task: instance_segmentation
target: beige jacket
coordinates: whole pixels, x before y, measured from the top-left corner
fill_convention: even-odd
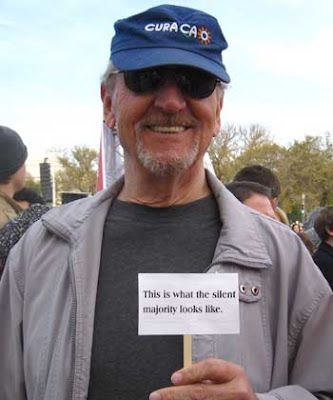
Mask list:
[[[6,223],[12,219],[23,210],[16,202],[4,193],[0,191],[0,228],[2,228]]]

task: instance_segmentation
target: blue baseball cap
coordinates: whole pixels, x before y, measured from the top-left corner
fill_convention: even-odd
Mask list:
[[[183,65],[201,69],[214,75],[225,83],[229,83],[230,79],[222,60],[222,51],[226,49],[228,45],[216,18],[204,12],[190,8],[172,5],[160,5],[138,14],[117,21],[114,26],[115,30],[115,35],[112,40],[110,61],[121,71],[135,70],[166,65]]]

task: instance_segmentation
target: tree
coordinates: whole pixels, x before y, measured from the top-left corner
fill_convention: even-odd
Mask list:
[[[272,142],[264,142],[256,146],[251,146],[243,151],[240,155],[235,162],[235,168],[237,172],[242,168],[248,165],[257,164],[261,165],[272,170],[275,174],[279,175],[280,166],[283,163],[285,150],[284,148]]]
[[[238,127],[231,125],[226,125],[226,127],[222,129],[217,137],[213,141],[210,146],[209,151],[209,155],[213,165],[216,174],[219,179],[223,182],[228,182],[233,175],[234,171],[234,165],[233,165],[239,151],[238,146],[240,135]]]
[[[26,187],[35,191],[40,195],[41,195],[41,188],[40,181],[35,179],[28,173],[27,174],[25,181],[25,187]]]
[[[296,141],[288,149],[285,154],[284,167],[280,169],[281,179],[285,190],[282,195],[283,202],[287,197],[289,202],[285,204],[288,212],[299,210],[302,202],[303,192],[306,198],[305,208],[310,210],[319,205],[324,206],[333,202],[333,149],[330,136],[328,133],[324,138],[317,136],[307,136],[304,141]]]
[[[248,127],[227,125],[209,148],[209,152],[217,177],[223,182],[231,181],[237,172],[242,168],[251,164],[260,164],[272,170],[280,180],[282,190],[279,200],[280,205],[292,218],[301,219],[303,204],[308,212],[320,205],[324,206],[333,203],[333,148],[331,135],[327,133],[323,136],[308,136],[302,141],[296,141],[287,148],[274,143],[267,131],[259,125],[252,125]]]
[[[57,172],[55,177],[57,192],[62,191],[74,191],[94,193],[96,185],[98,161],[98,154],[96,150],[83,146],[75,146],[70,152],[64,151],[62,156],[58,156],[58,160],[61,166],[60,170]]]
[[[209,149],[209,154],[213,164],[216,175],[223,182],[231,181],[238,171],[246,165],[255,164],[261,164],[271,169],[275,172],[277,170],[283,156],[284,149],[278,145],[274,143],[266,129],[257,124],[253,124],[248,127],[229,125],[222,129],[219,136],[215,139]]]

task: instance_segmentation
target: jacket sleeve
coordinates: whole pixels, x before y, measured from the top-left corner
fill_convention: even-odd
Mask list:
[[[311,394],[310,392],[303,388],[299,386],[295,385],[291,385],[275,389],[265,394],[256,394],[258,399],[259,400],[316,400],[320,399],[321,400],[331,400],[333,396],[329,393],[319,393],[315,395]]]
[[[290,384],[291,385],[273,389],[269,393],[261,394],[257,394],[258,400],[314,400],[318,399],[323,400],[333,400],[333,370],[332,366],[333,354],[333,295],[328,285],[325,285],[324,292],[318,299],[314,308],[303,313],[299,314],[300,322],[304,322],[303,328],[300,332],[296,332],[299,341],[296,354],[289,374]]]
[[[22,335],[23,295],[22,288],[18,283],[10,258],[6,265],[4,274],[0,282],[0,368],[0,400],[26,400],[23,366],[23,346]]]

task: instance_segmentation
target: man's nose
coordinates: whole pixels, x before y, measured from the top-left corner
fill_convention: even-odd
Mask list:
[[[166,113],[173,114],[178,112],[186,108],[187,104],[183,94],[177,85],[172,79],[168,79],[155,93],[155,106],[161,109]]]

